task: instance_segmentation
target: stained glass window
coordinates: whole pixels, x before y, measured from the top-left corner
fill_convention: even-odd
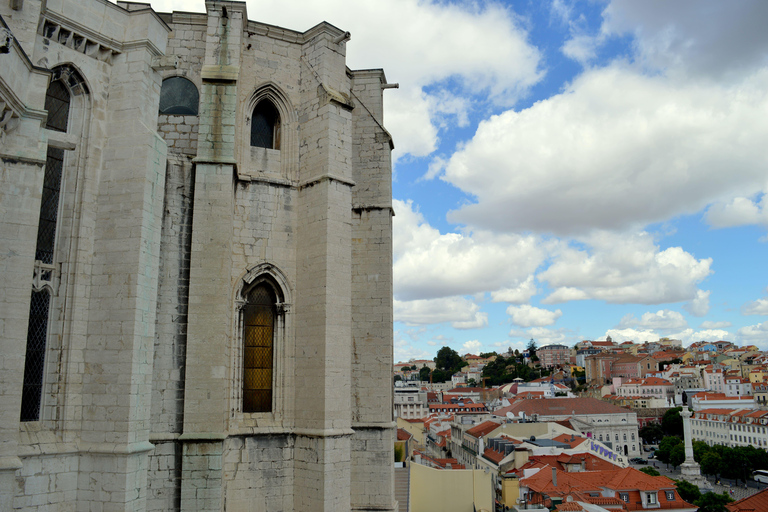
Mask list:
[[[258,412],[270,412],[272,408],[273,338],[274,340],[275,309],[276,299],[270,288],[265,283],[255,287],[248,293],[243,313],[243,412],[249,413]]]

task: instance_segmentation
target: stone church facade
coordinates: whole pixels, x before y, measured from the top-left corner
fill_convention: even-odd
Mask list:
[[[381,69],[349,70],[344,61],[349,34],[324,22],[302,33],[248,20],[245,3],[207,0],[205,13],[156,14],[147,4],[83,0],[0,0],[0,362],[0,510],[111,511],[387,511],[399,508],[394,500],[392,390],[392,266],[391,137],[383,126],[382,90],[390,87]]]

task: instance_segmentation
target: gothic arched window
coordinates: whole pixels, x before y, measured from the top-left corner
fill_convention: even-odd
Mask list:
[[[163,115],[198,115],[199,94],[195,85],[190,80],[177,76],[163,80],[160,96],[159,113]]]
[[[70,94],[61,80],[56,80],[51,82],[46,93],[45,104],[45,109],[48,113],[46,124],[46,128],[62,132],[67,132],[70,102]]]
[[[251,146],[272,149],[280,149],[280,127],[281,123],[279,114],[273,103],[267,99],[263,99],[258,103],[254,109],[251,121]]]
[[[262,282],[251,289],[246,296],[246,302],[243,308],[243,412],[247,413],[262,412],[268,412],[272,411],[273,362],[274,336],[277,298],[270,286]]]

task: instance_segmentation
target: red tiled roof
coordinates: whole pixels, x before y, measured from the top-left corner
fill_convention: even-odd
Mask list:
[[[535,400],[520,400],[516,401],[509,406],[499,409],[492,413],[492,415],[505,417],[508,411],[517,414],[524,411],[527,417],[534,413],[543,416],[580,415],[596,414],[625,413],[632,412],[628,409],[624,408],[594,398],[582,397],[576,398],[546,398]]]
[[[503,453],[497,452],[490,448],[486,448],[483,454],[484,458],[488,459],[498,465],[504,458],[505,456]]]
[[[557,505],[555,510],[562,512],[583,512],[584,508],[579,503],[575,502],[566,502]]]
[[[408,440],[412,438],[412,435],[404,429],[402,428],[398,428],[397,431],[397,440],[399,441],[403,441]]]
[[[768,510],[768,488],[753,495],[725,505],[729,512],[744,512],[753,511],[755,512]]]
[[[498,428],[500,425],[499,423],[492,421],[485,421],[467,430],[466,433],[473,437],[478,438],[487,435]]]

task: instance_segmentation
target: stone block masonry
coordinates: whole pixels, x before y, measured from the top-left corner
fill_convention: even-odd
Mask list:
[[[392,390],[392,261],[391,138],[384,128],[382,92],[387,83],[382,70],[353,71],[346,68],[347,33],[324,22],[302,33],[249,20],[244,2],[206,0],[204,13],[155,13],[147,4],[98,0],[26,0],[16,9],[0,4],[0,15],[15,37],[11,53],[0,55],[0,99],[14,121],[0,128],[0,245],[10,249],[0,260],[5,280],[0,299],[0,510],[181,511],[394,511]],[[62,166],[56,207],[39,221],[51,187],[42,183],[50,165]],[[51,263],[38,259],[38,227],[53,224]],[[47,309],[34,312],[33,293],[45,293]],[[30,374],[39,396],[39,407],[27,399]],[[31,332],[42,345],[34,354],[26,349]],[[34,372],[25,372],[25,364],[37,361]],[[59,109],[46,94],[67,106]]]

